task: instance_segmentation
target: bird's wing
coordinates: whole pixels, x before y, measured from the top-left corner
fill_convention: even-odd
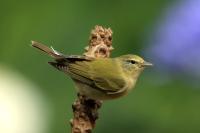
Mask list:
[[[126,83],[124,79],[116,78],[117,77],[113,78],[108,78],[110,77],[104,78],[99,78],[99,77],[95,79],[94,82],[95,84],[99,89],[104,91],[108,93],[109,94],[119,93],[124,91],[125,89],[126,91],[125,85],[126,87]]]
[[[79,61],[75,63],[69,64],[68,68],[68,72],[72,79],[83,83],[91,86],[95,89],[106,92],[107,93],[118,93],[124,91],[126,84],[125,80],[121,74],[120,68],[115,69],[118,67],[118,66],[108,59],[107,61],[102,59],[103,60],[97,60],[91,62],[85,61]]]

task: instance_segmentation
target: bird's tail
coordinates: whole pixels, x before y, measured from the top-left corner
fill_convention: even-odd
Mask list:
[[[62,55],[64,54],[62,54],[58,52],[52,48],[50,48],[40,43],[35,41],[31,41],[31,45],[36,48],[46,53],[52,57],[56,59],[64,56]]]

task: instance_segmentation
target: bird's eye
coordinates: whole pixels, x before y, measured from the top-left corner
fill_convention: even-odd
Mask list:
[[[128,62],[132,64],[136,64],[136,61],[132,60],[128,60]]]

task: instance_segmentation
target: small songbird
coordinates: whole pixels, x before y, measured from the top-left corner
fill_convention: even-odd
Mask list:
[[[49,55],[54,58],[55,62],[47,62],[51,65],[70,76],[75,83],[78,92],[83,95],[87,96],[88,98],[101,100],[105,100],[117,98],[126,95],[129,91],[133,89],[140,74],[146,66],[152,66],[152,64],[143,60],[142,58],[136,55],[129,54],[114,58],[96,58],[84,56],[75,55],[71,55],[67,56],[55,50],[37,42],[32,41],[32,46],[41,50]]]

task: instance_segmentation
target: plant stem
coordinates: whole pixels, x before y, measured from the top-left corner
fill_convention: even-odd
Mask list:
[[[102,101],[98,100],[89,99],[85,96],[78,94],[78,96],[72,106],[74,116],[73,119],[70,120],[71,128],[71,132],[74,133],[91,133],[95,126],[95,123],[99,116],[98,115],[98,110],[101,106],[102,105]],[[112,43],[112,30],[109,28],[104,28],[101,26],[95,26],[95,29],[92,30],[91,33],[89,41],[89,46],[86,47],[84,55],[86,56],[98,58],[105,58],[109,57],[112,50],[113,50]]]

